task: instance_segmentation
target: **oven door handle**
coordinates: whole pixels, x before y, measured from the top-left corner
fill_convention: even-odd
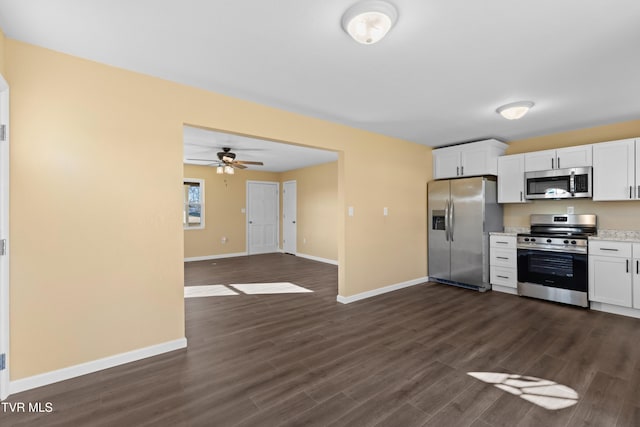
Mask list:
[[[587,255],[587,249],[577,248],[573,249],[565,248],[542,248],[538,246],[523,244],[519,244],[515,247],[517,251],[526,251],[547,252],[562,253],[564,254]]]

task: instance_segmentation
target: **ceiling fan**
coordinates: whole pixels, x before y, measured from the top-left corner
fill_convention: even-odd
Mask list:
[[[209,164],[217,166],[217,173],[220,174],[224,173],[233,174],[235,169],[246,169],[248,165],[263,165],[263,162],[255,161],[246,161],[236,160],[236,154],[232,152],[230,147],[223,147],[221,152],[217,153],[218,160],[212,159],[187,159],[187,160],[212,162]]]

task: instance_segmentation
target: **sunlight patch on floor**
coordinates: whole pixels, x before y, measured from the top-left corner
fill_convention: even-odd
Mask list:
[[[184,289],[184,298],[192,298],[218,296],[230,296],[246,294],[276,294],[299,293],[312,293],[313,291],[289,282],[280,282],[276,283],[255,283],[247,284],[215,285],[193,286],[186,286]],[[231,290],[228,286],[236,288]]]
[[[239,295],[238,293],[231,289],[223,285],[207,285],[203,286],[188,286],[184,287],[184,297],[187,298],[205,297],[216,296],[224,296]]]
[[[557,410],[569,407],[576,404],[579,398],[578,393],[571,388],[553,381],[534,377],[511,374],[491,372],[468,372],[468,375],[487,383],[494,384],[495,387],[549,410]]]
[[[240,284],[231,284],[230,286],[238,290],[247,294],[273,294],[296,293],[309,293],[313,291],[288,282],[281,282],[277,283],[262,283]]]

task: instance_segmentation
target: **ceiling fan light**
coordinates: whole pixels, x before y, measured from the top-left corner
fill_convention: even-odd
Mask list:
[[[234,174],[234,168],[228,165],[226,166],[224,166],[224,173],[229,174]]]
[[[501,106],[495,111],[506,119],[510,120],[514,120],[519,119],[526,115],[530,109],[534,106],[534,103],[530,101],[519,101]]]
[[[389,31],[395,23],[398,15],[395,7],[387,2],[378,0],[365,0],[351,6],[344,14],[342,20],[343,29],[357,42],[363,44],[373,44],[381,40]]]
[[[222,174],[224,173],[224,169],[223,166],[217,166],[216,171],[217,174]]]

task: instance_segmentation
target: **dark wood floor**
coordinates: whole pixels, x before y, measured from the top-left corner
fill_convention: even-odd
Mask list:
[[[55,411],[50,414],[0,414],[0,425],[50,426],[324,426],[537,426],[640,426],[640,320],[590,311],[493,292],[482,293],[436,284],[419,285],[347,305],[336,303],[337,267],[286,255],[271,254],[258,256],[186,264],[186,285],[287,281],[312,289],[315,293],[274,295],[245,295],[188,299],[186,305],[188,349],[170,353],[12,396],[8,402],[51,402]],[[467,375],[471,371],[508,373],[540,377],[571,387],[579,393],[578,404],[556,411],[547,410]]]

